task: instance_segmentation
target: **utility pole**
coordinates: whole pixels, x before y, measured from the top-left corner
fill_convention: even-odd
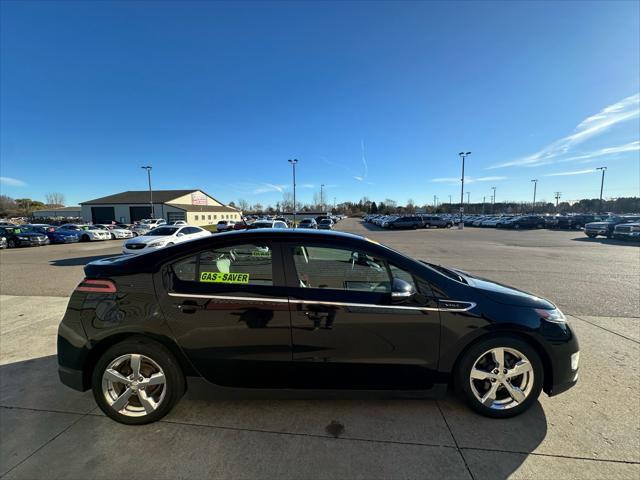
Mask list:
[[[141,168],[146,170],[148,175],[148,183],[150,198],[150,216],[151,218],[155,218],[154,211],[153,199],[151,181],[151,174],[152,166],[142,166]]]
[[[470,192],[467,191],[466,193],[467,195],[467,203],[469,207],[470,204]]]
[[[595,169],[597,170],[601,170],[602,172],[601,182],[600,195],[600,202],[599,213],[602,213],[603,208],[603,188],[605,173],[608,167],[604,166],[603,167],[599,167]]]
[[[434,214],[437,208],[437,197],[438,196],[434,195]]]
[[[321,212],[324,212],[325,208],[324,210],[323,192],[323,190],[325,185],[323,184],[321,184],[320,187],[321,187],[320,194],[320,200]]]
[[[530,181],[534,183],[534,186],[533,200],[532,209],[532,215],[535,214],[535,205],[536,195],[537,185],[538,179],[533,179]]]
[[[558,210],[559,202],[560,197],[561,199],[561,192],[555,192],[556,206],[556,210]]]
[[[293,213],[293,225],[295,229],[296,227],[296,164],[298,163],[298,159],[289,159],[288,162],[292,165],[293,169],[293,209],[292,207]]]
[[[492,187],[491,187],[493,191],[492,200],[492,204],[491,213],[494,214],[495,203],[496,195],[496,187],[494,186]]]
[[[483,216],[485,211],[485,206],[486,196],[483,196],[482,211]]]
[[[465,160],[467,156],[471,154],[471,152],[460,152],[459,155],[462,160],[462,167],[461,186],[460,215],[459,230],[464,228],[463,216],[464,208],[463,202],[464,190],[464,178]]]

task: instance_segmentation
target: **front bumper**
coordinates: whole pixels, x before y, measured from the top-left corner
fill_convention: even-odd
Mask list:
[[[618,239],[625,240],[629,240],[640,241],[640,232],[614,232],[613,236]]]
[[[570,341],[559,343],[554,342],[550,352],[551,368],[551,378],[545,378],[544,391],[550,396],[554,396],[566,391],[572,387],[577,383],[579,374],[580,367],[575,356],[579,354],[580,350],[578,341],[574,334],[567,324],[567,328],[571,335]]]

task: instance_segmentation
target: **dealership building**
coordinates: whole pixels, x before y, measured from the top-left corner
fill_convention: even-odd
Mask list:
[[[152,213],[149,191],[127,191],[80,203],[82,215],[84,222],[101,223],[109,223],[113,221],[121,223],[130,223],[149,218],[163,218],[169,222],[183,220],[192,225],[200,226],[215,224],[221,220],[240,220],[242,212],[234,208],[225,205],[201,190],[153,190],[153,211]]]

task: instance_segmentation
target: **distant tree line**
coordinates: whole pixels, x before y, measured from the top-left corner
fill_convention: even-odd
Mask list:
[[[0,217],[4,218],[23,217],[31,217],[34,211],[46,208],[55,208],[64,207],[65,198],[63,194],[58,192],[53,192],[45,194],[46,203],[28,198],[22,198],[14,199],[5,195],[0,195]]]

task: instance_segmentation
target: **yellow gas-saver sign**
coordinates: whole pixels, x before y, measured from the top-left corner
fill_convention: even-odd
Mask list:
[[[243,284],[249,284],[249,273],[232,273],[210,272],[201,272],[200,277],[200,282],[222,283]]]

